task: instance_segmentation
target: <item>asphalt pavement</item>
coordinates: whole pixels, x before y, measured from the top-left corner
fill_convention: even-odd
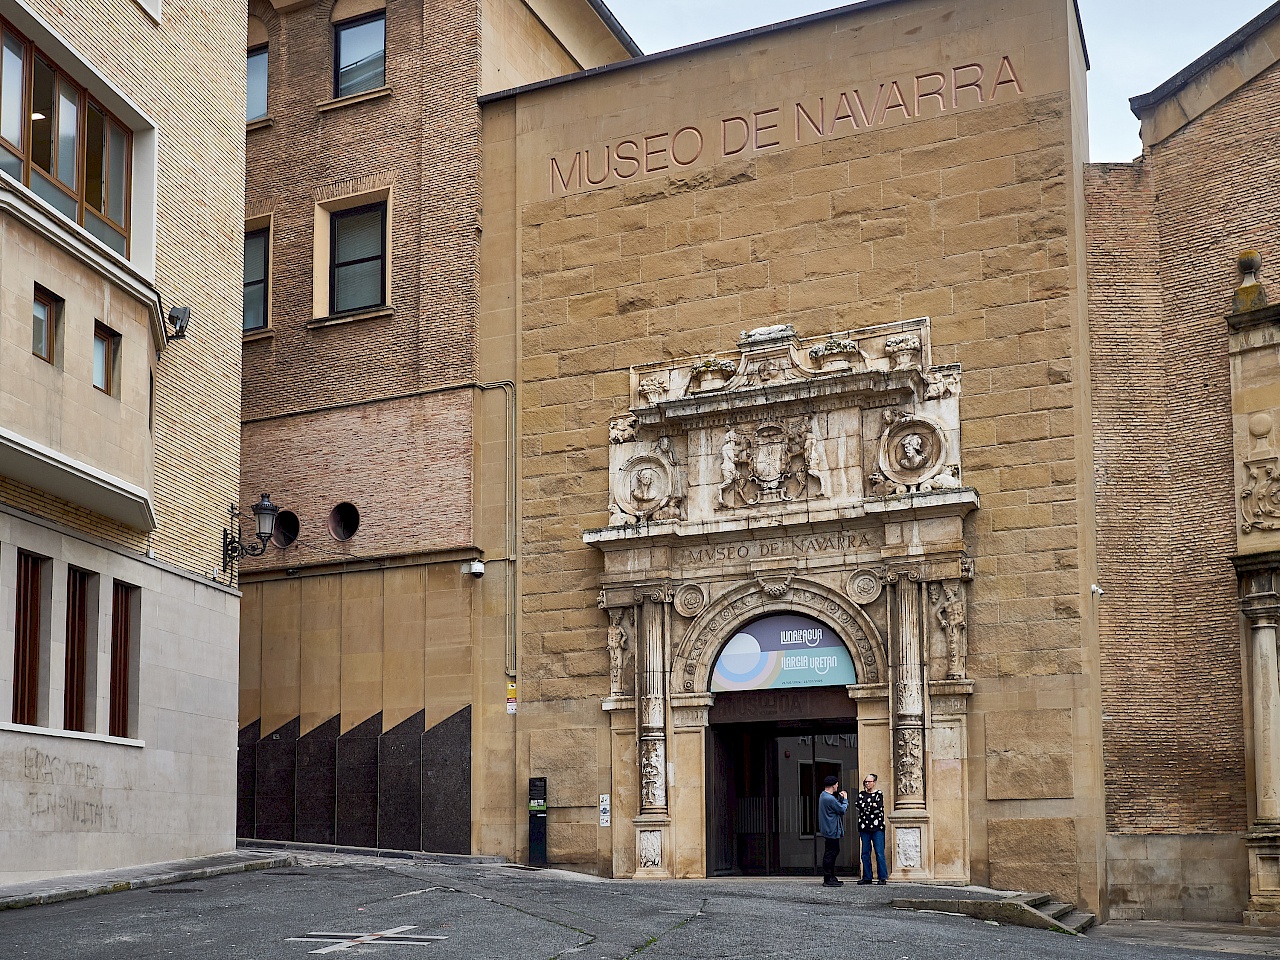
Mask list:
[[[203,960],[300,960],[314,956],[382,958],[386,960],[570,960],[700,960],[704,958],[856,958],[860,960],[1100,959],[1139,960],[1223,958],[1210,943],[1204,951],[1142,945],[1104,937],[1078,937],[988,923],[954,915],[906,912],[889,907],[890,898],[935,892],[939,889],[901,885],[822,888],[817,880],[608,881],[555,870],[534,871],[501,864],[441,865],[350,856],[302,854],[298,865],[247,873],[235,873],[157,887],[0,912],[0,956],[7,960],[148,960],[152,958],[199,958]]]

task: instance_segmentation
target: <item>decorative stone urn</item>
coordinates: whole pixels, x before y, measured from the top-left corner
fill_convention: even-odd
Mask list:
[[[690,372],[689,387],[691,391],[702,392],[721,389],[729,382],[737,371],[738,365],[732,361],[711,358],[700,361],[691,368]]]
[[[822,371],[860,370],[865,368],[865,359],[855,340],[848,338],[833,338],[808,350],[810,358]]]
[[[894,370],[905,370],[919,368],[920,364],[921,342],[918,336],[908,334],[889,337],[885,342],[885,354],[893,358]]]

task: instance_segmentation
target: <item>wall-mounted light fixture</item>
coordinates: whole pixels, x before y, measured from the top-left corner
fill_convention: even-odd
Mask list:
[[[251,541],[247,542],[242,538],[241,521],[247,517],[235,504],[229,508],[233,529],[223,529],[223,569],[225,573],[236,560],[246,556],[261,556],[265,551],[267,543],[274,533],[279,507],[272,502],[268,494],[263,493],[259,501],[250,508],[256,524],[256,544]]]
[[[170,339],[182,339],[186,338],[186,332],[190,317],[191,309],[185,306],[181,307],[172,307],[169,311],[167,316],[168,322],[172,328],[172,332],[169,336]]]

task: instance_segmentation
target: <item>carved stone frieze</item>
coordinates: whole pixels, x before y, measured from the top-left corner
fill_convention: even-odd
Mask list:
[[[941,635],[941,647],[945,652],[939,669],[931,669],[930,674],[935,677],[939,674],[946,679],[963,679],[965,675],[965,664],[967,653],[967,606],[964,582],[957,582],[930,583],[928,587],[931,611],[934,624]]]
[[[665,742],[660,738],[643,738],[640,743],[641,799],[642,810],[651,810],[666,807]]]
[[[923,794],[923,731],[918,728],[905,728],[897,730],[896,741],[896,759],[895,764],[896,790],[898,797],[917,796]]]

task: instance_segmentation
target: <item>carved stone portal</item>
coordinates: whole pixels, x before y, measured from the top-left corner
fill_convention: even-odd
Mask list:
[[[927,318],[801,341],[786,323],[745,332],[732,352],[632,367],[630,409],[611,421],[609,433],[609,526],[583,535],[604,554],[602,604],[606,611],[611,694],[602,705],[611,719],[617,809],[634,811],[629,822],[614,818],[615,869],[643,876],[696,875],[707,836],[705,816],[695,812],[708,766],[703,729],[715,707],[710,679],[721,650],[752,622],[766,615],[791,612],[819,620],[847,647],[857,678],[847,695],[867,703],[865,736],[884,738],[877,750],[890,756],[897,857],[912,879],[929,879],[934,868],[930,758],[961,758],[971,682],[966,681],[967,582],[974,571],[964,548],[964,517],[978,506],[977,493],[963,486],[959,418],[960,368],[933,364]],[[951,839],[968,829],[961,803],[941,804]],[[774,674],[761,681],[763,698],[795,696]]]

